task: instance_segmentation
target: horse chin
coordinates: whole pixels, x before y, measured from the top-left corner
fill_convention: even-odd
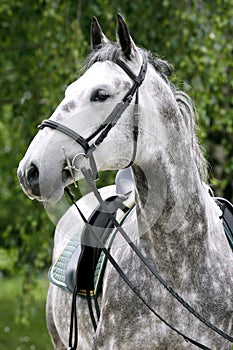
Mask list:
[[[33,194],[31,191],[26,189],[21,185],[21,187],[24,193],[29,199],[34,200],[42,201],[41,197]]]
[[[62,188],[62,190],[58,192],[59,191],[52,192],[52,191],[46,194],[39,196],[32,194],[34,193],[24,191],[24,192],[29,199],[33,200],[37,200],[39,202],[49,202],[54,203],[58,202],[61,198],[64,192],[64,188]]]

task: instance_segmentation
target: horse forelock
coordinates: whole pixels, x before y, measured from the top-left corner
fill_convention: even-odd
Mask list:
[[[120,48],[117,43],[113,42],[109,42],[99,46],[99,48],[91,52],[86,59],[83,65],[83,70],[89,69],[94,63],[99,62],[107,61],[108,60],[113,62],[117,62],[117,60],[123,58],[123,54]],[[159,75],[170,85],[168,78],[173,72],[173,67],[166,61],[154,56],[151,52],[142,48],[138,48],[139,51],[147,60],[154,68]]]
[[[191,145],[193,149],[193,154],[196,165],[200,176],[203,181],[206,181],[207,177],[207,164],[197,139],[196,133],[197,117],[198,117],[194,103],[190,97],[183,91],[174,85],[169,79],[173,72],[173,68],[171,64],[166,61],[159,58],[160,57],[155,56],[149,51],[143,48],[138,48],[139,52],[143,55],[155,70],[158,75],[165,81],[170,88],[173,93],[178,105],[182,118],[183,118],[187,128],[191,142]],[[122,59],[123,55],[121,49],[116,42],[109,42],[102,45],[100,45],[98,49],[92,51],[88,56],[83,65],[83,71],[89,69],[94,63],[99,62],[109,61],[113,62],[117,62],[118,59]]]

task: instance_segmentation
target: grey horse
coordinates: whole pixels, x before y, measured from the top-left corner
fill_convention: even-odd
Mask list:
[[[172,288],[206,319],[226,333],[231,335],[233,326],[232,292],[233,288],[232,253],[225,236],[220,218],[221,212],[209,193],[206,183],[206,164],[195,136],[195,110],[191,99],[169,81],[171,66],[165,61],[153,57],[151,53],[136,46],[122,17],[118,14],[117,42],[113,43],[105,36],[97,20],[93,18],[92,29],[92,51],[86,61],[84,74],[67,88],[64,98],[50,119],[74,130],[87,139],[105,120],[116,104],[120,102],[133,84],[132,79],[118,64],[120,59],[138,76],[143,60],[148,62],[146,76],[138,91],[137,101],[135,94],[131,103],[111,129],[105,139],[92,153],[98,171],[123,169],[131,163],[135,187],[135,208],[122,226],[151,265],[155,267]],[[109,262],[104,275],[102,292],[99,296],[100,316],[96,331],[92,327],[86,301],[80,298],[77,302],[79,336],[78,349],[119,350],[142,349],[179,350],[196,348],[152,314],[129,288]],[[45,202],[55,202],[60,199],[66,186],[82,177],[79,165],[75,163],[72,174],[67,169],[67,162],[73,164],[79,154],[83,154],[83,147],[64,133],[45,127],[34,138],[19,166],[18,176],[26,196]],[[151,306],[171,325],[182,333],[212,349],[231,350],[231,342],[213,331],[180,304],[156,279],[117,233],[111,252],[112,256]],[[69,335],[71,294],[51,284],[47,300],[47,323],[54,349],[67,349]],[[61,221],[55,235],[54,260],[67,239],[70,210]],[[136,150],[134,136],[134,107],[137,102],[139,109],[137,125],[138,131]],[[79,203],[82,208],[92,204],[88,197]],[[94,144],[98,135],[89,143]]]

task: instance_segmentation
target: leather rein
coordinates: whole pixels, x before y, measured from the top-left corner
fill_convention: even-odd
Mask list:
[[[109,217],[116,229],[126,241],[138,257],[149,270],[170,294],[185,308],[201,322],[227,340],[233,343],[233,337],[224,332],[220,329],[212,324],[201,315],[180,296],[163,278],[136,246],[115,218],[102,198],[96,186],[95,181],[98,175],[97,169],[93,154],[95,150],[104,140],[107,136],[109,132],[115,125],[130,104],[135,94],[136,94],[134,110],[134,128],[133,133],[134,147],[132,157],[129,166],[133,164],[136,155],[138,134],[138,91],[140,86],[143,82],[147,71],[147,61],[143,56],[143,64],[137,77],[128,66],[122,61],[118,59],[116,62],[129,76],[133,80],[133,84],[122,100],[115,107],[103,123],[99,126],[97,130],[86,139],[71,129],[53,120],[45,120],[37,127],[40,129],[47,127],[59,131],[73,139],[84,149],[85,154],[79,154],[89,160],[89,167],[83,166],[80,169],[87,183],[105,212],[108,213]],[[106,247],[101,249],[106,257],[129,287],[148,309],[168,327],[186,340],[200,349],[211,350],[211,349],[187,336],[171,325],[156,312],[148,303],[142,295],[138,287],[135,287],[112,256]],[[69,346],[69,350],[77,349],[78,341],[76,302],[75,290],[74,289],[72,307]],[[94,230],[90,225],[78,206],[72,193],[67,186],[66,192],[77,209],[83,221],[97,241],[99,239]],[[90,297],[88,300],[88,305],[94,329],[95,331],[97,326],[91,305]],[[75,167],[68,166],[70,173]],[[98,136],[90,146],[89,142],[93,140],[97,136]],[[100,314],[97,311],[97,316]]]

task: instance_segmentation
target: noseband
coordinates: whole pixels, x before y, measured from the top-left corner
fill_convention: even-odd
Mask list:
[[[51,120],[45,120],[37,127],[40,129],[47,127],[57,130],[68,136],[77,142],[84,149],[85,153],[85,157],[89,159],[93,179],[96,179],[98,176],[96,165],[93,155],[93,153],[98,146],[102,143],[107,136],[109,132],[116,124],[124,112],[130,104],[135,94],[136,96],[133,116],[134,120],[134,124],[133,135],[134,145],[132,157],[130,162],[128,166],[132,165],[135,159],[137,146],[138,132],[138,90],[140,86],[144,81],[147,70],[147,60],[143,57],[143,62],[141,66],[139,74],[135,75],[133,71],[122,61],[119,58],[115,63],[122,68],[129,77],[133,80],[133,84],[123,98],[115,107],[105,120],[97,129],[97,130],[88,137],[86,139],[76,132],[69,128],[55,121]],[[99,134],[95,142],[90,145],[89,142],[95,138]]]

